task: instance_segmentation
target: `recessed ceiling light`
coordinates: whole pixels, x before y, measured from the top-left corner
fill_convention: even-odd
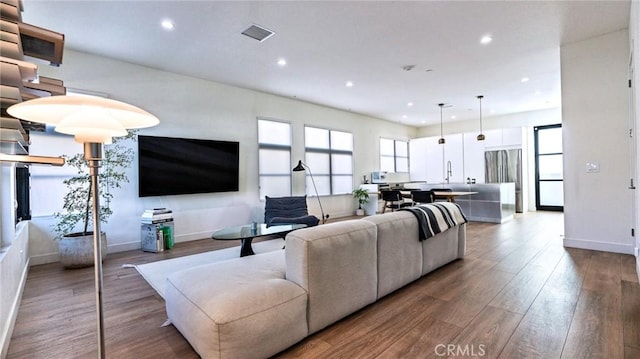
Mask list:
[[[172,20],[166,19],[161,22],[161,26],[166,30],[173,30],[175,29],[175,25]]]
[[[422,120],[421,123],[421,124],[425,124],[426,122],[426,120]]]
[[[452,114],[451,119],[456,119],[456,117],[457,116],[453,115]]]
[[[277,64],[281,67],[287,66],[286,65],[287,63],[286,59],[283,58],[279,58]]]
[[[528,82],[530,79],[527,77],[523,77],[522,79],[521,77],[521,82],[524,83]]]
[[[402,115],[403,120],[404,119],[407,119],[408,118],[406,114],[404,115]]]
[[[486,35],[481,38],[480,43],[485,45],[491,43],[492,41],[492,37],[490,35]]]
[[[408,102],[407,105],[409,107],[413,106],[413,102]]]
[[[347,81],[345,85],[347,87],[353,87],[354,85],[355,84],[351,81]]]
[[[537,90],[539,91],[535,91],[535,95],[540,95],[541,93],[541,91]]]

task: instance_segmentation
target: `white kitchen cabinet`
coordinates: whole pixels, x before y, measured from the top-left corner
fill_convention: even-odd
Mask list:
[[[522,145],[523,132],[522,127],[516,127],[512,128],[506,128],[502,129],[502,145],[506,147],[506,146],[521,147]]]
[[[502,129],[493,129],[491,130],[484,130],[483,132],[485,135],[484,146],[485,148],[489,148],[496,147],[497,148],[502,146]]]
[[[444,153],[443,166],[444,178],[443,182],[447,182],[447,176],[449,183],[464,183],[465,179],[464,174],[464,162],[463,139],[463,134],[453,134],[445,136]]]
[[[440,183],[444,182],[444,173],[443,169],[444,157],[444,146],[438,143],[440,136],[426,137],[426,176],[427,183]]]
[[[484,153],[485,145],[484,141],[477,141],[477,133],[463,133],[464,151],[464,182],[468,178],[475,178],[477,183],[484,183],[485,177],[484,173],[485,169],[485,160]]]
[[[514,128],[509,128],[488,130],[484,131],[485,137],[485,149],[488,150],[510,148],[520,148],[522,145],[523,130],[522,127],[512,127]]]
[[[410,163],[409,167],[410,173],[410,181],[427,181],[427,138],[420,138],[416,139],[409,140],[409,159]]]

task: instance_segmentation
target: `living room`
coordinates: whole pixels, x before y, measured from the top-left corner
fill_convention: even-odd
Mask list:
[[[406,140],[440,134],[440,124],[417,126],[384,120],[345,109],[337,109],[297,99],[234,86],[121,61],[107,54],[103,56],[67,48],[64,55],[64,64],[57,68],[39,65],[39,75],[63,79],[68,87],[103,94],[138,105],[160,117],[161,125],[140,131],[146,135],[214,139],[240,142],[240,191],[220,194],[138,198],[136,165],[129,172],[131,182],[123,190],[113,193],[118,209],[105,228],[110,233],[109,253],[136,250],[139,246],[139,218],[144,209],[162,207],[171,208],[175,215],[177,242],[208,238],[214,230],[229,225],[261,221],[264,205],[259,196],[257,118],[275,119],[291,123],[292,132],[291,163],[305,158],[304,127],[309,126],[339,130],[354,134],[353,172],[354,186],[365,175],[378,168],[380,137]],[[556,50],[562,69],[562,107],[485,117],[486,129],[519,126],[528,127],[562,122],[564,131],[565,161],[565,202],[564,225],[565,245],[632,255],[637,245],[629,233],[636,220],[630,211],[637,198],[628,192],[630,164],[635,155],[626,145],[628,129],[628,90],[625,84],[628,76],[629,42],[637,37],[637,6],[634,2],[629,13],[631,20],[625,28],[562,45]],[[28,254],[31,266],[57,261],[57,250],[49,229],[52,222],[51,216],[42,216],[29,221]],[[352,215],[356,207],[351,194],[322,197],[323,209],[334,218]],[[12,303],[16,294],[5,297],[4,283],[19,281],[25,267],[2,270],[3,303]],[[477,130],[476,118],[471,120],[445,123],[445,133],[457,133]],[[304,175],[291,174],[292,195],[313,194],[305,185]],[[2,207],[3,235],[15,236],[9,208]],[[34,142],[31,149],[34,154],[57,156],[57,149]],[[599,162],[603,169],[596,175],[584,172],[586,162]],[[316,201],[308,200],[309,212],[319,214]],[[31,5],[26,1],[24,17],[28,19]],[[3,188],[12,181],[3,173]],[[348,89],[336,90],[337,96]],[[62,199],[56,196],[51,202],[58,202]],[[606,188],[598,192],[593,188]]]

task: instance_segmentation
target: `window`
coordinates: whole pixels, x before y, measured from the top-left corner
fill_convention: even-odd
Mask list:
[[[31,186],[30,184],[31,213],[33,217],[43,217],[50,216],[62,209],[63,205],[63,197],[67,190],[63,181],[75,175],[74,169],[69,166],[56,167],[50,166],[30,166],[30,172]],[[73,137],[55,132],[51,128],[46,132],[39,132],[31,131],[30,136],[31,140],[30,151],[33,154],[45,154],[53,156],[59,156],[65,154],[71,155],[83,152],[82,145],[74,141]]]
[[[267,196],[272,197],[291,196],[291,124],[278,121],[262,119],[258,119],[259,165],[259,186],[260,198],[263,199]]]
[[[353,136],[351,133],[311,127],[305,127],[305,162],[308,167],[306,183],[307,195],[315,195],[314,186],[312,181],[314,181],[319,195],[327,195],[350,194],[353,189]],[[309,176],[313,174],[313,179]]]
[[[400,173],[405,172],[409,172],[408,165],[409,161],[408,152],[408,142],[406,141],[395,140],[380,138],[380,170],[382,171]]]

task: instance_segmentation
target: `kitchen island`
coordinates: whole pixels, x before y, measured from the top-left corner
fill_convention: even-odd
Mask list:
[[[512,219],[515,213],[515,183],[509,183],[467,184],[440,184],[414,183],[410,186],[405,186],[405,190],[416,189],[439,191],[437,189],[448,188],[455,192],[478,192],[471,195],[458,197],[455,201],[459,204],[463,212],[469,221],[487,222],[494,223],[503,223]]]

